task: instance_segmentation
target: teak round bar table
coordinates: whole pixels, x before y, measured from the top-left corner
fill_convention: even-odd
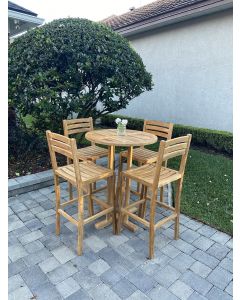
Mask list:
[[[147,133],[142,131],[130,130],[126,130],[126,135],[117,135],[117,129],[104,129],[100,130],[94,130],[86,133],[85,138],[90,141],[96,143],[96,144],[107,145],[109,150],[108,155],[108,167],[114,171],[115,147],[128,147],[127,168],[128,169],[132,167],[133,146],[142,146],[152,144],[157,142],[157,137],[153,134]],[[105,219],[94,226],[98,229],[102,228],[110,224],[112,221],[109,215]],[[129,230],[134,231],[137,229],[137,226],[129,221],[127,216],[123,223],[123,225],[129,229]],[[130,180],[127,180],[126,185],[126,198],[128,203],[130,195]],[[118,179],[118,186],[120,185],[119,178]]]

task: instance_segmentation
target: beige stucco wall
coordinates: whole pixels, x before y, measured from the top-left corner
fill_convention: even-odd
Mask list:
[[[167,27],[129,38],[130,42],[143,59],[147,69],[153,74],[154,87],[151,92],[146,92],[132,101],[126,109],[119,112],[127,115],[157,120],[171,121],[175,123],[183,124],[214,129],[232,131],[232,10],[227,11],[172,25]]]

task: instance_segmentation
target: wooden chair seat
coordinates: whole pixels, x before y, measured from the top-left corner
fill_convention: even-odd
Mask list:
[[[91,145],[93,146],[90,146],[83,148],[77,150],[77,154],[80,160],[92,160],[94,161],[102,157],[107,157],[108,155],[108,149],[103,148],[95,145]]]
[[[157,157],[158,153],[157,152],[144,148],[141,147],[133,149],[133,160],[137,161],[143,164],[156,162],[157,161]],[[128,158],[127,157],[128,155],[127,151],[123,151],[125,152],[121,152],[122,157]]]
[[[148,164],[140,167],[131,169],[123,172],[124,176],[136,181],[147,186],[152,186],[154,181],[154,177],[156,173],[156,164]],[[159,178],[158,187],[164,186],[165,185],[176,180],[180,179],[182,175],[177,171],[169,168],[163,167],[162,166]]]
[[[95,164],[95,163],[89,161],[85,161],[83,162],[79,162],[79,167],[81,170],[81,178],[83,183],[92,183],[102,179],[108,178],[108,177],[113,175],[113,171],[111,170]],[[76,186],[76,177],[73,163],[69,165],[63,166],[56,169],[56,171],[55,171],[58,176],[62,177]]]

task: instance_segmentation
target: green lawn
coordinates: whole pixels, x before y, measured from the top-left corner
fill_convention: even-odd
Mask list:
[[[186,167],[181,202],[181,211],[185,214],[199,220],[216,228],[232,235],[232,221],[233,217],[232,214],[233,208],[232,204],[233,194],[233,180],[232,176],[233,168],[233,163],[232,159],[220,154],[210,153],[196,149],[190,149]],[[168,160],[168,166],[173,168],[177,167],[179,163],[176,159]],[[148,147],[149,148],[156,151],[159,145],[155,144]]]

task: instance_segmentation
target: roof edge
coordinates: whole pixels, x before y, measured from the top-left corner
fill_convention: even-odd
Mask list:
[[[153,17],[142,21],[113,30],[119,33],[126,37],[151,30],[157,28],[184,21],[187,20],[202,16],[229,9],[233,7],[233,0],[210,0],[205,2],[196,4],[189,7],[185,7],[176,11],[170,12],[163,15]]]

